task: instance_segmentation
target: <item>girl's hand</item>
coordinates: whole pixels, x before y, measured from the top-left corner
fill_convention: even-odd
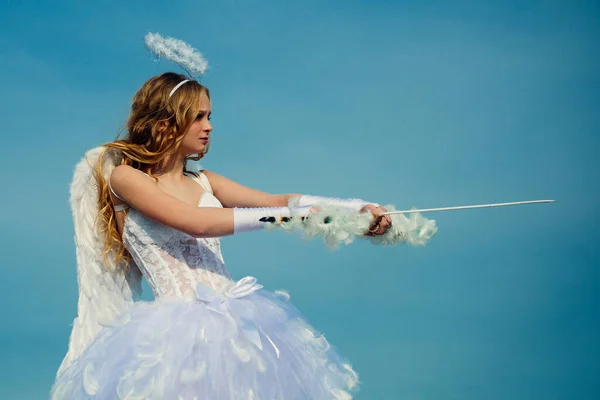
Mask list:
[[[374,221],[367,232],[365,232],[365,235],[370,236],[377,236],[385,234],[392,225],[392,221],[390,215],[383,215],[387,210],[382,206],[378,206],[374,204],[366,204],[360,211],[360,213],[371,212],[375,220]]]

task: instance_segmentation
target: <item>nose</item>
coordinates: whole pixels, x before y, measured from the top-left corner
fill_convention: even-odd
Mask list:
[[[204,132],[209,133],[211,132],[213,128],[212,127],[211,123],[208,121],[207,121],[205,126],[204,127]]]

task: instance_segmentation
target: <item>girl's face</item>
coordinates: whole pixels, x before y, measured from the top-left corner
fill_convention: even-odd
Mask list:
[[[203,154],[210,141],[210,134],[212,130],[212,126],[210,122],[211,108],[210,100],[206,94],[207,93],[202,93],[199,112],[197,117],[184,136],[181,143],[180,151],[186,155],[193,154]]]

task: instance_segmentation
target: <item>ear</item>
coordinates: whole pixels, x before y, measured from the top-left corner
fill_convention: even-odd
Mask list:
[[[160,133],[164,132],[168,127],[170,125],[165,121],[161,121],[158,125],[157,131]],[[169,134],[167,138],[168,139],[172,139],[174,138],[173,134]]]
[[[161,121],[158,126],[158,131],[161,132],[165,130],[168,126],[167,122],[165,121]]]

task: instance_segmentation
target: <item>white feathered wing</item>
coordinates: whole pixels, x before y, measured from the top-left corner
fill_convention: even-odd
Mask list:
[[[102,263],[103,241],[96,224],[98,213],[98,192],[94,169],[100,155],[104,151],[104,147],[98,147],[88,151],[83,159],[77,164],[70,190],[70,202],[74,223],[79,293],[77,315],[74,321],[67,353],[58,370],[57,375],[70,366],[79,356],[97,335],[103,325],[113,320],[129,307],[141,292],[141,276],[137,267],[132,264],[126,274],[122,266],[116,267],[113,259],[109,258],[109,269]],[[107,179],[120,160],[118,152],[108,149],[103,159],[103,175]]]

